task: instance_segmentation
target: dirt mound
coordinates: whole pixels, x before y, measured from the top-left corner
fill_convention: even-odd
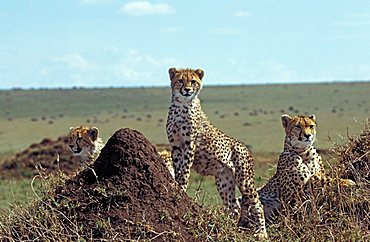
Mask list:
[[[156,238],[160,240],[195,240],[195,235],[191,232],[198,226],[188,218],[202,214],[202,209],[189,198],[185,193],[178,189],[175,182],[166,168],[162,159],[158,156],[155,148],[141,133],[128,129],[120,129],[108,141],[95,163],[75,177],[67,181],[65,185],[58,187],[53,200],[57,202],[57,209],[69,218],[75,218],[76,222],[84,230],[83,234],[91,236],[95,239],[106,238],[113,238],[109,228],[113,227],[116,234],[115,239],[121,240],[132,239],[151,239]]]
[[[79,159],[74,157],[71,153],[68,147],[68,136],[60,136],[57,140],[53,140],[46,138],[39,143],[30,145],[27,149],[4,161],[0,166],[0,173],[1,177],[11,179],[25,177],[29,178],[34,176],[39,173],[35,166],[42,168],[42,173],[49,174],[54,172],[60,169],[62,171],[66,174],[71,174],[75,172],[80,165]],[[59,156],[59,162],[58,159],[58,154]]]
[[[334,147],[334,151],[338,157],[338,161],[339,165],[336,169],[336,171],[342,177],[351,179],[357,182],[365,182],[365,183],[370,181],[370,124],[368,120],[364,125],[362,132],[358,135],[352,136],[348,138],[347,142],[343,145],[338,145]]]

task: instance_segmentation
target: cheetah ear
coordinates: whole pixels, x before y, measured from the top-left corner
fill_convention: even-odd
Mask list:
[[[201,81],[204,76],[204,71],[201,69],[196,69],[195,72],[199,77]]]
[[[309,118],[316,122],[316,117],[313,113],[310,117],[309,115]]]
[[[178,71],[175,67],[171,67],[173,68],[170,68],[168,72],[169,72],[170,80],[172,80],[175,76]]]
[[[75,128],[71,126],[69,130],[70,130],[70,131],[74,129]]]
[[[88,132],[92,140],[92,141],[96,141],[98,137],[99,133],[98,128],[94,127],[92,127],[88,130],[90,131]]]
[[[287,114],[285,114],[281,116],[282,124],[284,128],[286,128],[291,120],[292,118]]]

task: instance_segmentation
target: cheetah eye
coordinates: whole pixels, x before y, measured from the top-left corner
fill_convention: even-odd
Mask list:
[[[296,128],[300,129],[301,128],[300,125],[295,125],[295,129]]]
[[[191,83],[194,84],[197,82],[194,80],[192,80]]]
[[[180,83],[183,84],[185,82],[181,79],[177,81]]]
[[[314,125],[310,125],[310,129],[313,129],[314,127]]]

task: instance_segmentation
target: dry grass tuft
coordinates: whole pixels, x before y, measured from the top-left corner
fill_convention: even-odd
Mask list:
[[[333,150],[338,157],[338,165],[335,170],[341,177],[351,179],[359,183],[365,183],[369,184],[370,180],[370,123],[368,119],[364,124],[364,127],[362,131],[359,135],[352,136],[348,138],[346,144],[342,145],[335,145]]]

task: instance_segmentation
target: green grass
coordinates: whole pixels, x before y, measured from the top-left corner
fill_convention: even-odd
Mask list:
[[[31,180],[27,179],[20,180],[0,180],[0,210],[4,210],[15,204],[22,205],[26,205],[30,202],[34,200],[36,196],[32,189],[31,184]],[[40,190],[40,183],[36,180],[32,187],[34,188],[36,193]]]
[[[370,89],[370,83],[336,83],[334,84],[276,85],[217,87],[204,87],[200,95],[202,106],[212,123],[219,127],[229,134],[245,142],[251,146],[253,152],[263,153],[268,152],[280,152],[282,147],[283,133],[280,122],[281,113],[297,114],[309,114],[313,113],[317,116],[319,124],[318,146],[325,147],[329,146],[328,135],[337,140],[346,135],[348,127],[350,133],[356,133],[360,128],[359,122],[370,115],[370,99],[368,93]],[[83,89],[61,90],[36,90],[0,91],[0,153],[9,151],[16,152],[27,147],[30,143],[37,142],[46,137],[55,138],[68,132],[70,126],[85,124],[96,125],[101,131],[102,137],[106,139],[116,130],[122,127],[128,127],[141,131],[154,143],[166,143],[165,125],[168,107],[170,103],[170,88],[133,88],[131,89]]]

